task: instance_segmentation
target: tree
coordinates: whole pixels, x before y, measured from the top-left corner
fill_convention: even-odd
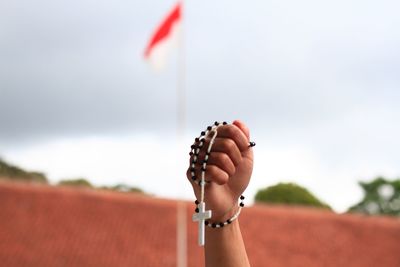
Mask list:
[[[48,182],[46,177],[45,174],[38,172],[30,172],[25,170],[21,168],[8,163],[0,158],[0,178],[9,180],[18,181],[33,182],[46,183]]]
[[[322,202],[305,188],[298,185],[294,183],[279,183],[279,184],[272,186],[266,188],[258,191],[255,197],[255,202],[261,202],[277,204],[295,205],[306,206],[311,206],[326,209],[332,209],[328,205]]]
[[[83,178],[78,178],[76,179],[71,179],[61,180],[58,184],[58,185],[65,186],[84,187],[93,188],[92,184],[90,182]]]
[[[57,184],[61,186],[82,187],[96,189],[104,190],[121,192],[128,193],[142,193],[144,192],[140,189],[136,187],[132,187],[125,184],[119,184],[112,186],[106,186],[96,187],[90,183],[87,179],[83,178],[78,178],[74,179],[68,179],[62,180]]]
[[[107,190],[115,191],[119,192],[134,193],[145,193],[140,188],[136,187],[132,187],[128,185],[124,184],[118,184],[114,186],[104,186],[100,187],[100,189]]]
[[[357,204],[349,208],[349,212],[354,212],[361,213],[369,215],[383,215],[400,216],[400,179],[390,181],[382,177],[378,177],[370,182],[358,182],[364,192],[364,196],[362,200]]]

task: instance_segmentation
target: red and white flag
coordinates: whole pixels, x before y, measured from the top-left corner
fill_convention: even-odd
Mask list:
[[[182,20],[181,13],[181,2],[179,2],[168,14],[156,30],[149,42],[146,48],[144,56],[156,69],[161,69],[165,66],[167,57],[170,52],[173,48],[177,46],[181,30],[181,24]]]

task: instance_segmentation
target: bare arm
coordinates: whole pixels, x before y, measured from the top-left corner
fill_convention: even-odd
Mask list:
[[[249,131],[245,125],[240,121],[236,121],[231,125],[222,126],[218,128],[218,135],[212,148],[206,171],[206,180],[212,181],[206,185],[205,194],[206,209],[211,209],[213,214],[210,222],[223,222],[230,218],[237,210],[237,202],[240,196],[246,188],[250,180],[253,166],[253,153],[251,148],[249,148]],[[205,262],[207,267],[245,267],[250,266],[240,229],[239,219],[221,228],[212,228],[206,227]],[[192,183],[195,195],[199,200],[199,186],[193,183],[190,178],[190,172],[188,168],[187,176]],[[205,153],[201,151],[199,157],[201,163]]]
[[[237,267],[235,266],[245,267],[250,266],[245,247],[242,237],[238,220],[236,220],[227,227],[216,229],[210,228],[206,230],[205,260],[207,267]]]

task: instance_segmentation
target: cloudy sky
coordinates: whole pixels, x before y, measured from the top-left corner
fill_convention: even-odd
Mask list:
[[[176,53],[172,54],[166,70],[156,74],[143,59],[143,51],[154,28],[173,5],[175,1],[47,0],[2,0],[0,6],[0,157],[26,168],[45,172],[53,183],[65,178],[85,177],[97,184],[126,183],[137,186],[157,196],[192,199],[191,187],[185,180],[188,147],[195,136],[210,123],[216,120],[231,121],[238,118],[247,123],[257,144],[254,175],[246,194],[252,198],[257,189],[280,182],[296,182],[308,188],[338,211],[344,211],[363,197],[356,181],[373,179],[377,174],[396,179],[400,174],[400,105],[400,3],[393,0],[372,1],[262,0],[252,1],[222,0],[186,1],[185,18],[187,119],[184,142],[178,142],[176,135],[176,88],[177,82]]]

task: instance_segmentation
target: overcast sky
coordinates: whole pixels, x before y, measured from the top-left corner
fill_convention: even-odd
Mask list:
[[[189,147],[193,138],[205,127],[216,120],[231,121],[238,118],[247,123],[257,144],[254,176],[246,194],[253,197],[257,189],[282,181],[300,183],[339,211],[343,211],[363,197],[356,181],[369,180],[381,174],[393,179],[400,176],[400,125],[400,21],[398,1],[355,1],[280,0],[270,1],[206,0],[202,1],[186,1],[185,18],[187,117],[184,143]],[[138,186],[157,196],[192,199],[192,192],[184,177],[188,148],[180,147],[176,139],[176,54],[172,54],[165,72],[155,73],[143,59],[143,52],[151,33],[175,2],[137,0],[133,1],[45,0],[30,1],[4,0],[0,2],[0,156],[20,166],[45,172],[53,182],[64,178],[85,177],[97,184],[113,184],[120,182]]]

